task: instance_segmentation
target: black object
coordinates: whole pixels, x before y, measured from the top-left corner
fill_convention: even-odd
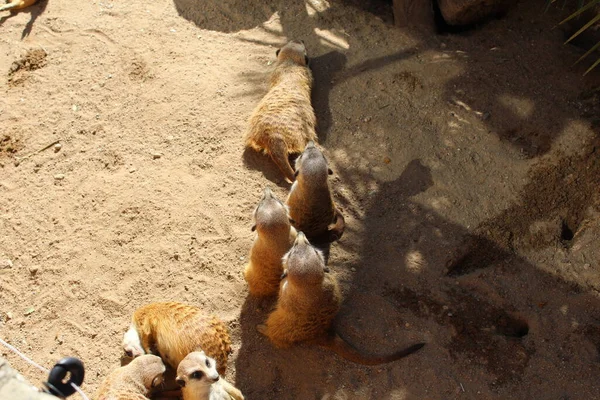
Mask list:
[[[58,361],[49,373],[48,381],[43,384],[48,388],[48,393],[61,398],[65,398],[75,393],[75,388],[70,384],[72,383],[80,387],[84,379],[84,368],[83,364],[79,359],[72,357],[68,357]],[[69,372],[70,374],[69,380],[65,382],[64,380]]]

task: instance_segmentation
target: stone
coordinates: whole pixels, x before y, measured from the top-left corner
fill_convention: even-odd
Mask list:
[[[457,26],[472,25],[483,21],[489,18],[505,13],[514,2],[515,4],[515,0],[437,0],[441,14],[447,24]]]

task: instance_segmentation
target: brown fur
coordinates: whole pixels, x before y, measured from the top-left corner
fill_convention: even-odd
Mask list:
[[[256,296],[273,296],[277,295],[283,271],[282,258],[292,246],[296,236],[296,231],[291,225],[289,218],[287,207],[273,195],[269,187],[264,190],[263,196],[253,214],[255,220],[252,230],[257,232],[257,236],[253,244],[250,254],[250,260],[244,271],[244,277],[248,284],[250,294]]]
[[[215,361],[211,358],[207,357],[204,352],[192,352],[186,356],[179,365],[177,372],[177,382],[182,388],[183,400],[244,400],[244,397],[240,391],[221,377],[219,375],[214,366]]]
[[[4,4],[0,5],[0,11],[2,11],[9,10],[14,11],[26,8],[36,3],[38,1],[36,0],[12,0],[12,1],[6,4]]]
[[[144,355],[137,358],[127,365],[113,370],[104,380],[97,391],[94,398],[96,400],[146,400],[148,395],[153,388],[159,385],[163,382],[163,374],[166,368],[162,361],[159,357],[152,355]]]
[[[338,240],[342,235],[345,228],[344,217],[335,206],[328,181],[328,175],[332,173],[322,152],[310,141],[296,162],[296,180],[292,186],[286,202],[289,208],[290,215],[293,220],[296,229],[303,232],[311,242],[332,241]]]
[[[316,141],[317,137],[315,132],[316,118],[311,102],[311,93],[313,81],[312,73],[307,64],[306,50],[302,41],[290,41],[277,52],[277,60],[270,81],[270,89],[254,110],[249,120],[249,128],[244,139],[246,146],[269,154],[290,183],[294,181],[294,172],[289,163],[288,154],[301,153],[308,141]]]
[[[201,350],[211,357],[217,360],[217,368],[220,374],[225,374],[228,356],[231,352],[230,337],[227,327],[218,317],[204,313],[200,308],[182,303],[169,302],[167,303],[151,303],[136,310],[132,318],[132,325],[125,337],[130,333],[131,329],[137,331],[143,352],[158,354],[169,365],[176,370],[180,362],[191,352]],[[128,352],[127,344],[124,338],[124,349]],[[139,355],[134,352],[133,356]]]
[[[340,307],[342,296],[337,282],[333,275],[326,268],[322,254],[309,243],[302,232],[298,232],[297,238],[293,247],[284,258],[285,278],[281,284],[278,302],[275,309],[269,316],[265,325],[260,325],[256,328],[269,338],[276,347],[283,348],[302,342],[308,342],[322,346],[353,362],[368,365],[374,365],[394,361],[406,356],[423,347],[423,343],[417,344],[388,356],[379,357],[367,356],[360,353],[340,337],[332,328],[332,323]]]

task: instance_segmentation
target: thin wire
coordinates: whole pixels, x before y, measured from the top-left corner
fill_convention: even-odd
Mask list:
[[[33,366],[34,366],[43,372],[49,375],[49,370],[45,368],[29,358],[27,356],[17,349],[0,338],[0,343],[27,362]],[[89,400],[88,396],[74,383],[70,382],[71,385],[84,400]]]

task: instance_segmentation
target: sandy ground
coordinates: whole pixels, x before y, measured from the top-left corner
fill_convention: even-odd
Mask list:
[[[563,34],[551,28],[561,16],[540,11],[544,1],[521,2],[508,16],[464,35],[438,36],[393,28],[390,7],[369,2],[267,0],[259,3],[236,0],[79,1],[49,0],[15,15],[3,14],[0,28],[0,336],[49,368],[62,356],[79,356],[88,368],[83,389],[91,396],[107,373],[119,365],[121,339],[134,309],[150,301],[175,300],[196,304],[223,317],[231,329],[234,350],[226,376],[250,399],[600,399],[600,254],[599,249],[600,105],[597,73],[582,77],[585,66],[570,68],[583,51],[563,44]],[[248,297],[242,274],[252,240],[251,213],[267,183],[284,199],[289,188],[266,157],[244,151],[241,139],[250,112],[264,94],[276,48],[291,38],[302,38],[310,51],[315,78],[314,101],[319,124],[319,138],[332,165],[335,198],[346,217],[347,229],[341,241],[332,245],[329,263],[341,282],[346,301],[335,325],[340,334],[364,352],[383,354],[424,339],[428,344],[421,352],[399,362],[375,367],[356,366],[326,351],[305,346],[278,352],[253,329],[269,311]],[[10,353],[0,350],[16,369],[37,384],[46,377]],[[58,140],[62,147],[35,152]]]

